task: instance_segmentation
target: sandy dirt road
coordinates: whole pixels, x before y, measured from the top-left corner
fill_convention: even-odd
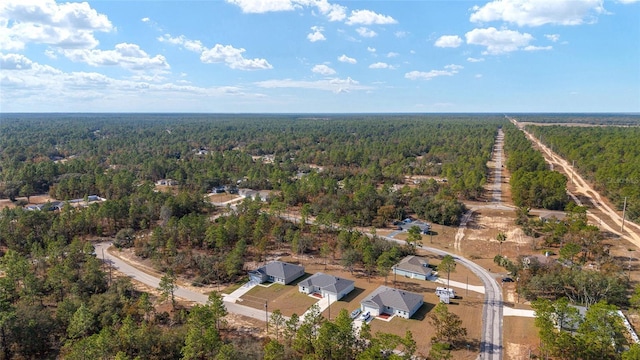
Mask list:
[[[623,221],[621,215],[609,206],[607,201],[586,181],[581,176],[566,160],[555,153],[531,134],[524,129],[524,125],[520,123],[514,118],[508,117],[510,121],[526,134],[530,141],[538,147],[548,163],[552,165],[554,170],[565,173],[572,183],[572,187],[568,194],[581,205],[576,195],[581,195],[588,198],[594,208],[598,210],[599,214],[595,214],[592,210],[587,212],[588,216],[597,224],[609,231],[620,236],[640,249],[640,225],[627,220],[624,221],[624,230],[621,230]]]

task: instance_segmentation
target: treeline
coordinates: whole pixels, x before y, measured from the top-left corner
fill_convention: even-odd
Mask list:
[[[542,155],[533,149],[530,142],[522,132],[512,125],[504,127],[505,135],[505,142],[504,147],[507,157],[506,165],[511,174],[510,182],[513,201],[517,207],[544,208],[554,210],[563,210],[568,201],[566,190],[566,178],[563,174],[548,169]]]
[[[0,130],[0,194],[12,199],[46,192],[57,200],[74,199],[96,194],[108,199],[132,204],[131,197],[146,183],[168,178],[176,180],[181,190],[193,196],[205,194],[215,186],[237,184],[242,187],[278,191],[285,206],[313,205],[313,215],[318,216],[321,208],[347,223],[361,226],[384,225],[390,215],[400,218],[410,211],[421,212],[426,220],[454,225],[461,213],[459,199],[476,199],[481,196],[496,130],[505,120],[485,115],[478,119],[461,116],[408,116],[374,117],[353,116],[311,120],[292,117],[247,117],[191,115],[170,117],[150,115],[41,116],[4,118]],[[398,193],[396,185],[412,185],[405,175],[422,175],[444,177],[446,181],[405,189]],[[442,208],[446,214],[435,213]],[[121,204],[123,214],[127,206]],[[408,206],[413,199],[415,207]]]
[[[576,307],[572,306],[566,298],[562,298],[555,301],[543,300],[534,301],[532,305],[536,313],[535,323],[538,328],[541,342],[541,358],[550,356],[556,359],[618,359],[627,360],[638,359],[640,355],[640,346],[636,343],[631,344],[628,339],[628,331],[618,313],[618,308],[603,301],[595,304],[581,311]]]
[[[640,219],[640,127],[597,127],[529,126],[529,130],[546,145],[550,147],[557,153],[571,163],[575,160],[575,168],[601,192],[614,203],[618,210],[622,210],[625,196],[627,200],[627,210],[626,214],[629,219],[636,221]]]
[[[587,113],[583,114],[577,113],[558,113],[556,114],[550,113],[548,114],[520,114],[516,115],[517,119],[522,122],[543,123],[556,123],[579,124],[608,125],[625,125],[636,126],[640,124],[640,115],[617,113],[603,113],[599,114]]]

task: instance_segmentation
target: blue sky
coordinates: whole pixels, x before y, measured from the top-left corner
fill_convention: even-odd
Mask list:
[[[420,112],[640,112],[640,0],[570,0],[418,1],[385,0],[373,1],[291,0],[112,1],[58,2],[51,0],[3,0],[0,4],[0,112],[211,112],[215,113]]]

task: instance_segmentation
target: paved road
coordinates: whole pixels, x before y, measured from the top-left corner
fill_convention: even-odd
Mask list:
[[[503,302],[501,287],[489,272],[480,266],[465,258],[436,248],[426,247],[422,246],[421,249],[441,256],[450,255],[456,259],[456,262],[468,268],[479,277],[484,286],[485,292],[485,297],[483,309],[483,316],[482,333],[480,355],[479,359],[487,360],[489,359],[498,360],[502,360],[502,346]],[[406,241],[382,236],[378,236],[386,240],[395,242],[401,245],[406,244]]]
[[[113,244],[110,242],[102,242],[95,244],[95,250],[98,257],[102,258],[104,253],[104,261],[109,263],[118,271],[133,279],[156,289],[159,285],[160,279],[152,275],[146,273],[136,268],[118,257],[111,254],[107,249]],[[264,322],[271,314],[262,310],[240,305],[226,300],[224,303],[228,312],[256,319]],[[207,302],[209,296],[179,286],[175,292],[175,296],[190,301],[203,304]]]

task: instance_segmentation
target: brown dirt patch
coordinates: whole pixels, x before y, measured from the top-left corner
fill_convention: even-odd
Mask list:
[[[46,194],[42,194],[40,195],[36,195],[30,196],[28,205],[33,205],[44,204],[48,202],[57,201]],[[16,203],[12,202],[8,199],[0,199],[0,209],[5,208],[12,208],[16,207]],[[27,202],[27,197],[17,197],[16,200],[21,201]]]
[[[241,198],[240,197],[239,195],[223,193],[224,194],[212,194],[208,195],[209,200],[212,202],[217,203],[221,203]]]
[[[503,343],[505,348],[504,355],[505,359],[518,360],[528,359],[529,352],[536,355],[539,344],[537,329],[534,324],[534,318],[518,317],[508,316],[503,319],[504,330],[503,333]]]

